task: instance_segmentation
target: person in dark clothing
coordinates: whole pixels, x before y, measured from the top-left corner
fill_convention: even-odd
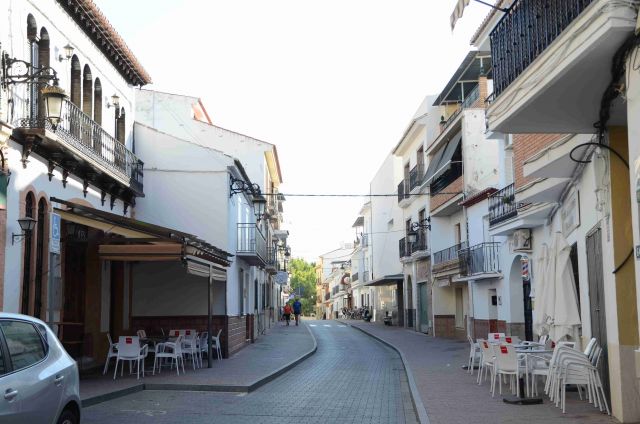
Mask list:
[[[299,325],[299,317],[301,313],[302,304],[298,298],[297,297],[293,305],[293,311],[295,316],[296,326]]]

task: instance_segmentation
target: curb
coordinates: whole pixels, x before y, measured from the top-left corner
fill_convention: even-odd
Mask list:
[[[81,400],[82,407],[87,407],[125,396],[144,390],[188,391],[217,392],[230,392],[249,393],[270,382],[291,369],[317,352],[317,343],[316,339],[308,325],[303,324],[311,337],[313,344],[312,349],[269,374],[247,385],[217,385],[195,384],[175,384],[153,383],[144,383],[124,389]]]
[[[420,424],[430,424],[430,421],[416,385],[413,375],[407,360],[401,351],[392,344],[381,338],[369,332],[364,329],[346,322],[342,322],[353,328],[358,330],[372,338],[391,348],[399,354],[405,370],[411,395],[413,406]]]

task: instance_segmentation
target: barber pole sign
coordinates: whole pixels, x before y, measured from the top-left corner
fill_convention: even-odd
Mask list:
[[[522,258],[521,259],[521,269],[523,282],[529,282],[530,278],[529,267],[529,259],[525,257],[524,257]]]

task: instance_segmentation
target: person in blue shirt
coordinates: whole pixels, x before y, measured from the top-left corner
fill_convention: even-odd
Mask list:
[[[296,326],[298,326],[299,322],[299,317],[301,313],[302,304],[301,303],[298,297],[296,299],[293,305],[294,314],[295,316]]]

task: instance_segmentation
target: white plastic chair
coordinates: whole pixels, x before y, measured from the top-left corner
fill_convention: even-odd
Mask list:
[[[182,371],[185,372],[184,367],[184,358],[182,354],[182,343],[185,336],[179,335],[175,342],[171,342],[159,343],[156,347],[153,370],[153,375],[155,375],[156,364],[160,361],[158,368],[160,374],[161,371],[162,359],[167,358],[172,359],[171,368],[173,368],[173,364],[175,364],[177,373],[179,376],[179,368],[182,364]]]
[[[137,379],[140,377],[141,364],[142,362],[142,374],[144,378],[144,359],[147,355],[147,345],[140,347],[139,337],[135,336],[120,336],[119,338],[116,361],[113,379],[115,380],[117,372],[118,364],[122,360],[121,372],[121,376],[123,375],[124,361],[129,361],[130,365],[134,362],[136,363]]]
[[[108,368],[109,362],[111,358],[116,358],[118,353],[118,343],[113,343],[109,332],[107,335],[109,343],[109,348],[108,350],[104,368],[103,371],[103,375],[106,375]]]
[[[515,336],[505,336],[504,341],[505,343],[515,345],[519,345],[521,341],[521,340],[519,337]]]
[[[201,367],[199,359],[199,354],[197,334],[195,330],[185,330],[184,339],[183,337],[182,344],[183,354],[190,356],[192,364],[194,371],[197,367]]]
[[[505,339],[505,333],[489,333],[488,336],[487,340],[491,342],[498,342]]]
[[[479,386],[482,382],[482,376],[484,371],[484,380],[486,381],[487,377],[487,373],[491,373],[491,390],[493,390],[493,380],[495,360],[494,352],[492,348],[488,341],[484,340],[478,340],[482,353],[482,355],[477,380]]]
[[[494,345],[493,347],[495,358],[494,366],[495,370],[493,375],[493,379],[498,378],[499,382],[499,393],[502,394],[501,388],[502,384],[502,380],[501,376],[509,376],[510,380],[510,385],[512,392],[515,385],[516,390],[516,395],[520,397],[519,385],[517,380],[523,373],[518,356],[515,349],[512,345],[504,344],[499,345]],[[495,380],[492,383],[492,398],[495,393]]]
[[[139,329],[141,330],[137,330],[137,334],[139,338],[144,339],[146,339],[147,338],[146,333],[144,329]]]
[[[212,342],[212,351],[215,350],[217,354],[217,359],[222,359],[221,347],[221,343],[220,338],[222,331],[222,329],[220,329],[217,334],[216,336],[212,336],[211,338]]]
[[[468,371],[472,376],[475,365],[476,357],[480,362],[482,352],[478,342],[474,342],[472,338],[467,334],[467,338],[470,345],[470,349],[468,365]]]

